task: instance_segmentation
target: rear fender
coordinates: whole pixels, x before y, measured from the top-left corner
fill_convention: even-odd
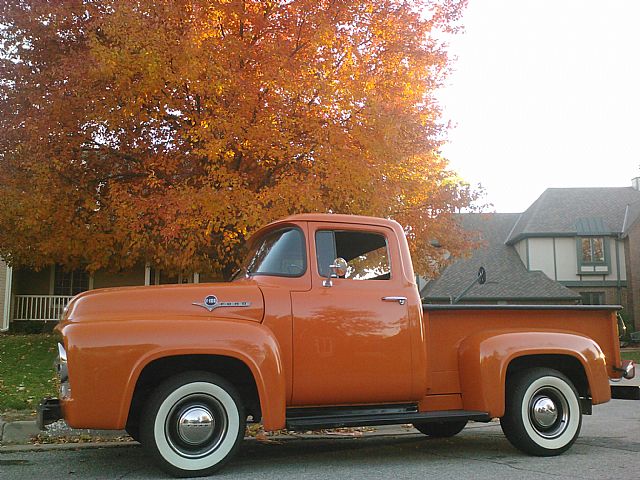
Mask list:
[[[604,355],[598,344],[590,338],[575,334],[552,331],[531,331],[495,330],[476,333],[468,337],[461,343],[458,354],[461,387],[464,410],[487,411],[491,417],[500,417],[504,415],[505,405],[505,386],[508,366],[516,358],[532,355],[565,355],[577,359],[583,367],[589,386],[593,404],[603,403],[610,400],[611,396]]]

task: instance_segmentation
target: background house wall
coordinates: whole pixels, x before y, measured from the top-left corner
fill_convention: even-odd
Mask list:
[[[543,272],[551,279],[557,279],[555,263],[554,240],[553,238],[528,238],[529,261],[528,268],[531,271],[538,270]]]
[[[52,279],[51,268],[44,268],[44,269],[37,271],[29,269],[15,269],[13,281],[14,281],[16,293],[22,295],[48,295],[52,293],[50,290]]]
[[[514,245],[514,247],[520,258],[523,264],[526,266],[529,264],[528,247],[528,240],[525,239],[518,242]]]
[[[576,239],[573,237],[557,237],[554,239],[555,243],[556,265],[557,274],[555,279],[558,281],[574,281],[579,280],[577,273],[577,254]]]
[[[143,265],[140,266],[127,271],[115,273],[106,271],[96,271],[93,277],[93,288],[119,287],[122,286],[139,286],[145,284],[145,269]]]

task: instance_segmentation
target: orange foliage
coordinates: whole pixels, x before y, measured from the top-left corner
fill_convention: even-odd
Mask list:
[[[264,223],[295,212],[338,212],[393,217],[407,227],[419,272],[427,273],[437,268],[442,254],[428,243],[435,238],[451,253],[460,253],[467,242],[451,214],[473,202],[476,194],[455,176],[437,152],[445,134],[433,96],[449,67],[447,54],[433,33],[454,28],[465,0],[278,0],[114,0],[108,1],[78,0],[61,2],[6,0],[0,6],[0,41],[5,54],[0,56],[0,255],[15,265],[39,267],[55,262],[74,267],[122,269],[144,261],[175,272],[229,270],[235,263],[245,237]]]

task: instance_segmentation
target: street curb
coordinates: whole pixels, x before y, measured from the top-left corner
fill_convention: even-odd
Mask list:
[[[22,452],[33,452],[59,450],[95,449],[102,448],[111,448],[131,446],[140,446],[139,442],[132,441],[128,442],[96,442],[74,443],[31,444],[3,445],[0,446],[0,455]]]
[[[411,436],[423,436],[415,430],[397,425],[377,426],[374,431],[366,432],[359,434],[354,434],[337,432],[333,433],[314,433],[278,434],[259,439],[255,437],[245,437],[244,441],[278,444],[283,441],[296,440],[356,440],[365,438]],[[132,446],[141,446],[137,441],[98,441],[91,440],[87,441],[63,443],[24,443],[0,444],[0,454],[21,452],[59,450],[87,449],[92,448],[108,448]],[[127,433],[120,431],[109,431],[73,430],[69,432],[79,432],[90,437],[114,438]],[[481,423],[471,422],[465,429],[485,428],[489,426],[497,426],[497,422]],[[57,435],[60,438],[78,436],[78,434]],[[32,438],[27,438],[24,442],[29,442]],[[8,422],[7,425],[16,422]],[[55,438],[56,434],[51,436]]]
[[[38,435],[55,440],[51,444],[56,444],[55,439],[74,438],[78,438],[83,440],[88,439],[88,441],[77,442],[74,444],[96,443],[100,444],[105,443],[117,443],[119,440],[111,441],[109,440],[129,435],[123,430],[115,430],[71,429],[62,422],[58,425],[54,424],[46,430],[39,430],[36,421],[32,420],[23,420],[8,422],[0,421],[0,448],[11,446],[28,445],[33,445],[32,440]],[[97,437],[102,440],[95,442],[92,439]]]

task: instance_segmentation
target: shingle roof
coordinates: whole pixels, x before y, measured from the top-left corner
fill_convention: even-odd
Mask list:
[[[549,188],[521,215],[509,236],[508,243],[512,244],[525,237],[546,234],[556,234],[576,235],[580,229],[589,226],[607,230],[607,232],[598,231],[599,234],[608,233],[613,234],[625,232],[626,228],[636,220],[640,214],[640,192],[631,187],[613,187],[609,188]],[[637,207],[631,209],[632,204]]]
[[[512,246],[504,244],[520,214],[506,213],[494,213],[492,214],[462,214],[461,219],[465,229],[479,232],[485,245],[473,252],[470,258],[460,259],[445,269],[440,277],[429,282],[423,290],[422,295],[426,301],[441,301],[460,294],[474,278],[479,267],[484,266],[487,272],[487,282],[483,285],[475,285],[464,297],[464,301],[492,299],[490,300],[527,301],[545,299],[551,301],[565,301],[578,300],[581,296],[547,277],[544,273],[537,271],[529,272]]]

